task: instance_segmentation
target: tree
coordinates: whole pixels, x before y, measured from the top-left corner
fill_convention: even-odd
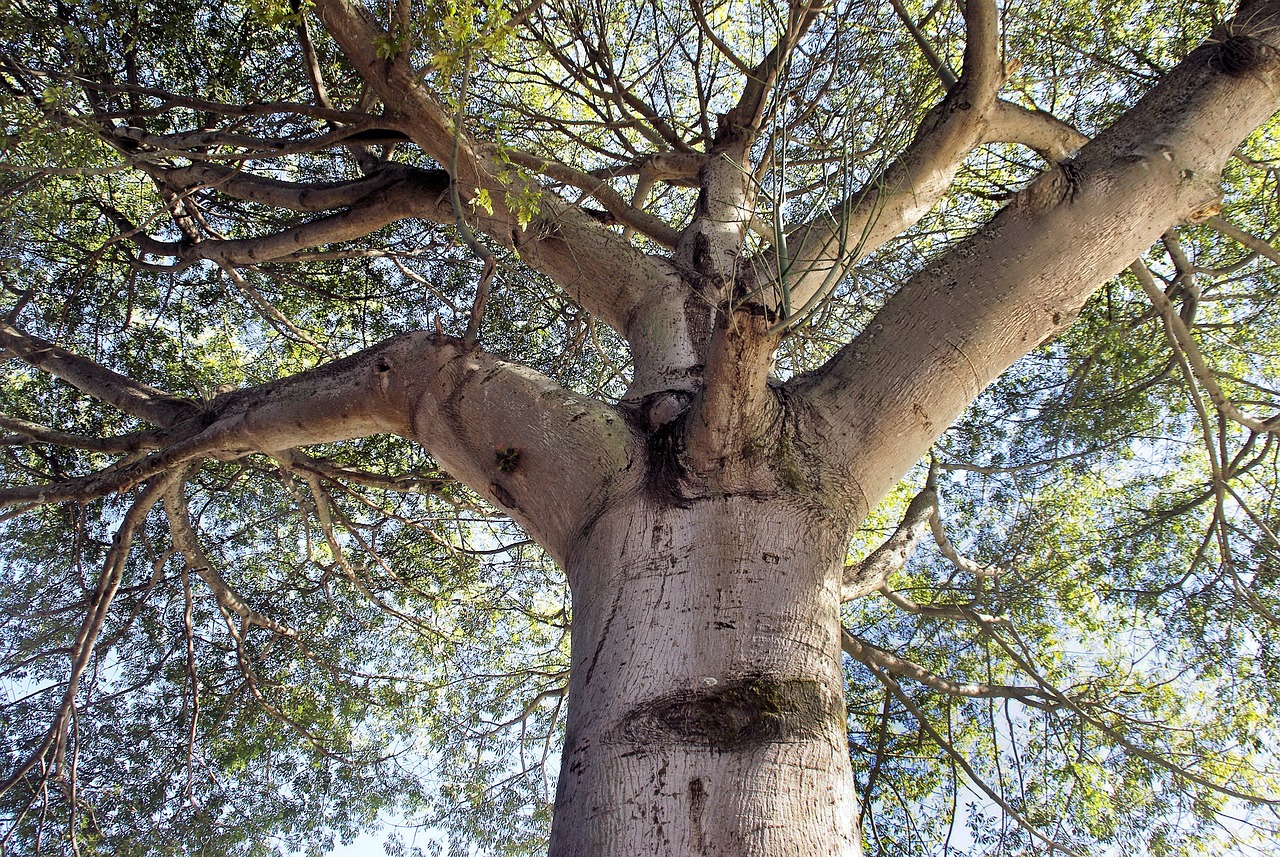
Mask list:
[[[423,812],[485,850],[537,851],[548,814],[552,855],[841,854],[945,850],[967,825],[970,853],[1079,853],[1097,847],[1166,854],[1266,843],[1275,829],[1277,557],[1277,222],[1275,110],[1280,109],[1280,3],[1118,4],[734,3],[361,3],[357,0],[12,3],[0,10],[6,230],[3,412],[6,524],[3,811],[9,852],[144,853],[322,848],[391,805]],[[408,761],[431,754],[453,766],[425,776]],[[553,808],[544,768],[559,757]]]

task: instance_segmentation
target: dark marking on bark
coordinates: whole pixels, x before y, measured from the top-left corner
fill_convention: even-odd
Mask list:
[[[665,778],[668,770],[668,764],[665,758],[657,773],[654,789],[654,795],[655,799],[652,807],[653,821],[656,827],[657,839],[664,845],[669,844],[666,839],[662,819],[663,815],[662,808],[662,797],[666,784]]]
[[[625,718],[620,728],[625,741],[649,745],[692,744],[724,751],[737,751],[772,742],[785,742],[821,736],[832,719],[839,716],[820,683],[812,679],[784,678],[755,674],[727,680],[718,685],[674,692],[638,706]]]
[[[703,821],[707,800],[707,795],[704,783],[701,778],[692,778],[689,783],[689,789],[690,801],[689,814],[691,825],[691,838],[695,854],[702,854],[705,850],[705,836],[703,828]]]
[[[651,535],[650,550],[657,551],[667,529],[661,521],[655,521],[651,531]]]
[[[515,498],[505,487],[496,482],[491,482],[489,486],[490,490],[501,505],[515,512],[523,513],[524,511]]]
[[[1063,203],[1071,203],[1078,197],[1084,180],[1083,170],[1073,160],[1067,159],[1049,168],[1022,191],[1018,198],[1020,205],[1033,211],[1041,211]]]
[[[654,500],[664,505],[687,508],[690,503],[682,485],[686,472],[684,461],[685,420],[683,416],[649,434],[647,442],[645,490]]]
[[[609,614],[603,626],[589,665],[584,682],[584,687],[589,684],[596,668],[604,645],[619,608],[623,587],[619,586],[616,590]]]
[[[912,404],[912,414],[919,420],[926,431],[933,431],[933,424],[926,410],[917,402]]]
[[[690,339],[696,354],[703,360],[705,360],[716,317],[714,294],[710,299],[699,292],[697,285],[691,283],[690,293],[684,302],[683,308]]]
[[[797,433],[784,415],[783,424],[777,434],[777,439],[771,464],[780,486],[787,491],[796,494],[809,494],[817,488],[817,481],[812,474],[805,472],[803,457]]]

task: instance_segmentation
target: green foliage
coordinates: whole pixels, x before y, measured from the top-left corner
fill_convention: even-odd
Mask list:
[[[1022,855],[1045,850],[1011,814],[1084,853],[1169,855],[1266,851],[1275,817],[1238,794],[1275,798],[1280,770],[1273,739],[1280,712],[1280,516],[1276,511],[1277,443],[1218,417],[1188,380],[1143,292],[1128,273],[1103,287],[1067,333],[1009,370],[939,443],[941,517],[952,541],[989,574],[957,569],[928,539],[889,585],[920,604],[961,607],[999,621],[970,622],[908,614],[877,596],[847,606],[847,628],[952,680],[1033,687],[1043,695],[1028,700],[960,698],[900,678],[913,712],[860,664],[846,662],[851,738],[870,854]],[[441,834],[438,853],[534,854],[545,848],[561,734],[569,623],[567,584],[546,555],[414,446],[379,437],[305,451],[311,462],[260,457],[208,463],[186,483],[193,524],[212,566],[247,606],[293,633],[244,625],[179,556],[162,508],[152,508],[134,541],[112,610],[79,688],[62,766],[43,786],[0,797],[9,854],[69,851],[74,829],[81,854],[320,854],[390,812]],[[165,266],[126,239],[124,221],[163,241],[186,241],[174,204],[139,165],[216,163],[322,188],[364,176],[357,151],[305,145],[333,129],[332,114],[296,107],[315,98],[299,33],[310,7],[281,0],[47,3],[0,3],[0,310],[28,330],[133,378],[195,401],[290,375],[410,329],[464,330],[480,267],[452,235],[407,219],[295,259],[226,271],[213,265]],[[503,154],[516,149],[590,171],[629,163],[678,139],[703,149],[737,96],[734,63],[701,39],[691,6],[655,3],[548,4],[540,32],[516,25],[502,2],[411,2],[408,28],[388,20],[376,56],[412,65],[427,91],[455,109],[471,61],[466,128],[498,153],[508,194],[476,193],[473,211],[512,210],[521,228],[539,229],[541,188],[553,185]],[[792,223],[821,212],[899,153],[941,91],[937,78],[887,3],[845,3],[814,27],[812,43],[840,52],[797,51],[779,90],[795,121],[756,144],[776,165],[756,176],[763,222]],[[65,695],[70,650],[135,489],[107,500],[35,510],[0,522],[0,778],[39,744]],[[1114,119],[1229,14],[1222,2],[1003,4],[1007,97],[1095,132]],[[1275,267],[1204,224],[1183,228],[1145,260],[1187,319],[1225,392],[1252,412],[1274,413],[1280,394],[1280,278]],[[780,348],[777,371],[785,377],[817,367],[863,328],[900,282],[982,224],[1043,165],[1026,149],[992,144],[971,156],[948,198],[911,230],[864,261]],[[500,264],[485,319],[484,344],[581,392],[616,401],[626,387],[630,358],[619,336],[497,247]],[[0,364],[0,413],[92,439],[126,434],[140,424],[10,359]],[[1223,213],[1244,230],[1273,239],[1280,226],[1278,125],[1260,130],[1227,166]],[[5,486],[65,480],[109,465],[107,452],[5,437],[0,456]],[[208,230],[232,241],[296,227],[302,214],[197,188],[189,196]],[[782,5],[728,1],[701,4],[720,41],[741,57],[760,57],[786,14]],[[313,48],[335,110],[363,120],[386,118],[333,42],[316,34]],[[116,146],[105,125],[158,137],[214,126],[259,144],[211,143],[181,154]],[[963,22],[955,4],[903,3],[953,68],[963,51]],[[895,527],[923,472],[870,516],[849,551],[860,558]],[[696,191],[677,183],[657,189],[644,210],[678,224],[694,209]],[[395,165],[438,168],[412,146],[374,153]],[[606,84],[659,111],[660,124],[599,93]],[[1007,805],[1000,808],[956,763],[958,754]],[[594,72],[573,78],[570,59]]]

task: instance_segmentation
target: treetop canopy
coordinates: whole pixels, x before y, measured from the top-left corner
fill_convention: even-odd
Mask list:
[[[866,849],[872,854],[1266,853],[1277,835],[1280,703],[1280,458],[1280,158],[1276,3],[999,2],[474,2],[11,0],[0,7],[0,527],[0,853],[321,853],[391,813],[452,854],[545,852],[564,725],[573,614],[564,565],[587,510],[625,481],[543,490],[526,483],[659,454],[680,424],[698,463],[716,459],[716,417],[754,389],[733,368],[770,363],[759,389],[810,409],[835,438],[822,470],[784,449],[789,422],[768,429],[780,481],[851,520],[841,620],[849,735]],[[498,392],[419,405],[464,367]]]

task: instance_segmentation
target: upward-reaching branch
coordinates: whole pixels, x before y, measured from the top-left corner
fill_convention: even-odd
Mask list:
[[[818,376],[794,383],[837,426],[835,443],[856,485],[872,504],[899,478],[977,395],[1010,364],[1065,327],[1097,286],[1126,267],[1174,223],[1215,211],[1222,168],[1237,145],[1280,107],[1280,8],[1273,2],[1246,4],[1230,27],[1231,37],[1198,48],[1139,103],[1071,160],[1048,169],[982,230],[906,283],[858,338],[835,356]]]
[[[363,77],[391,110],[403,116],[402,123],[412,140],[440,164],[450,164],[460,198],[471,201],[480,190],[487,192],[494,210],[491,215],[468,217],[470,224],[502,245],[517,249],[524,262],[548,275],[572,297],[620,331],[625,331],[633,309],[650,297],[664,276],[650,259],[585,212],[529,180],[517,177],[498,178],[502,171],[491,148],[476,141],[464,128],[456,129],[442,105],[427,91],[416,71],[405,60],[393,61],[385,58],[387,35],[364,6],[351,0],[318,0],[315,5],[322,22]],[[509,192],[536,197],[537,218],[523,229],[517,212],[509,210],[506,201]]]
[[[905,152],[862,187],[813,220],[791,230],[786,240],[786,258],[779,258],[780,248],[772,248],[758,263],[759,279],[780,281],[775,292],[789,295],[783,312],[799,317],[830,291],[846,269],[922,218],[944,196],[964,158],[981,142],[1002,80],[998,12],[993,0],[973,0],[965,5],[966,39],[963,70],[957,83],[949,89],[945,98],[925,118]]]

